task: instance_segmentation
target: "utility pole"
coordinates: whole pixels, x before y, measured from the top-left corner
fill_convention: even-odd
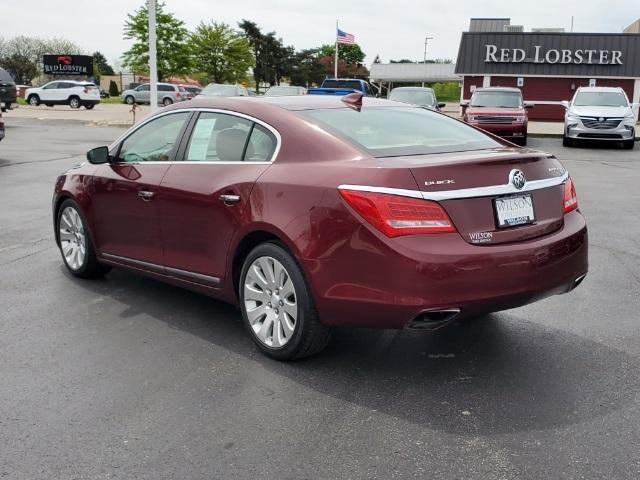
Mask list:
[[[338,41],[338,31],[339,27],[338,24],[338,20],[336,20],[335,43],[335,57],[334,74],[334,78],[338,79],[338,60],[339,62],[338,50],[339,46]]]
[[[426,66],[427,54],[427,49],[428,41],[432,39],[434,39],[434,37],[425,37],[424,48],[424,53],[423,62]],[[424,81],[423,83],[422,81],[422,87],[426,86],[425,85]]]
[[[156,26],[156,9],[157,7],[156,0],[148,0],[148,18],[149,40],[149,60],[150,82],[150,104],[152,113],[158,109],[158,104],[157,85],[158,81],[157,66],[157,49]]]

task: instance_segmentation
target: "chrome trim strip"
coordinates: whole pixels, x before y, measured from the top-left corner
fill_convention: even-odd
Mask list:
[[[104,260],[122,264],[139,267],[159,273],[165,273],[179,275],[196,280],[212,284],[220,284],[220,278],[197,273],[160,265],[130,258],[107,253],[100,254]]]
[[[269,165],[275,161],[280,151],[282,142],[282,138],[279,132],[272,126],[264,121],[246,114],[229,110],[201,107],[190,108],[186,107],[172,110],[149,116],[128,130],[108,146],[109,152],[126,138],[143,126],[153,120],[163,116],[178,113],[205,112],[226,114],[246,119],[256,123],[268,129],[276,138],[276,147],[269,161],[253,162],[245,162],[241,161],[233,162],[207,161],[182,161],[160,162],[116,162],[110,163],[116,165],[151,164],[232,164],[236,165],[247,164],[254,164]]]
[[[432,192],[381,187],[356,185],[340,185],[338,189],[352,190],[379,193],[384,193],[415,198],[421,198],[427,200],[437,201],[494,196],[522,193],[551,187],[560,185],[568,179],[569,174],[566,172],[561,176],[538,180],[528,181],[522,189],[517,189],[511,184],[497,185],[454,190],[448,190]]]

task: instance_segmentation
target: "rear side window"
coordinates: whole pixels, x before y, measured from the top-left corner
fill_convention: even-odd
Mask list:
[[[242,161],[253,124],[250,120],[226,114],[209,112],[202,112],[198,118],[193,130],[185,158],[186,161],[218,161],[222,162],[235,161]]]
[[[276,141],[272,133],[262,126],[257,124],[254,124],[245,153],[244,161],[270,161],[276,147]]]
[[[322,85],[323,88],[329,88],[354,89],[361,90],[361,86],[360,82],[356,81],[343,81],[329,80],[325,80]]]
[[[161,91],[174,91],[174,87],[170,85],[158,85],[158,90]]]
[[[320,127],[367,151],[375,157],[386,157],[440,153],[496,148],[503,146],[484,133],[463,123],[427,109],[414,107],[365,107],[359,112],[350,108],[307,110],[299,113]]]

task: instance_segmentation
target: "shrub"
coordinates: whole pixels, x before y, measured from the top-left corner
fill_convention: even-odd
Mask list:
[[[111,80],[109,86],[109,94],[110,96],[115,97],[119,96],[119,92],[118,87],[115,81],[113,80]]]

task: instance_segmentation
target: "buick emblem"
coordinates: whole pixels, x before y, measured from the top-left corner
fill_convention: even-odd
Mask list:
[[[604,120],[604,117],[600,117],[598,120],[600,121],[598,122],[604,122],[605,118]]]
[[[516,189],[521,190],[525,186],[526,182],[526,178],[523,172],[516,169],[512,169],[509,175],[509,181]]]

